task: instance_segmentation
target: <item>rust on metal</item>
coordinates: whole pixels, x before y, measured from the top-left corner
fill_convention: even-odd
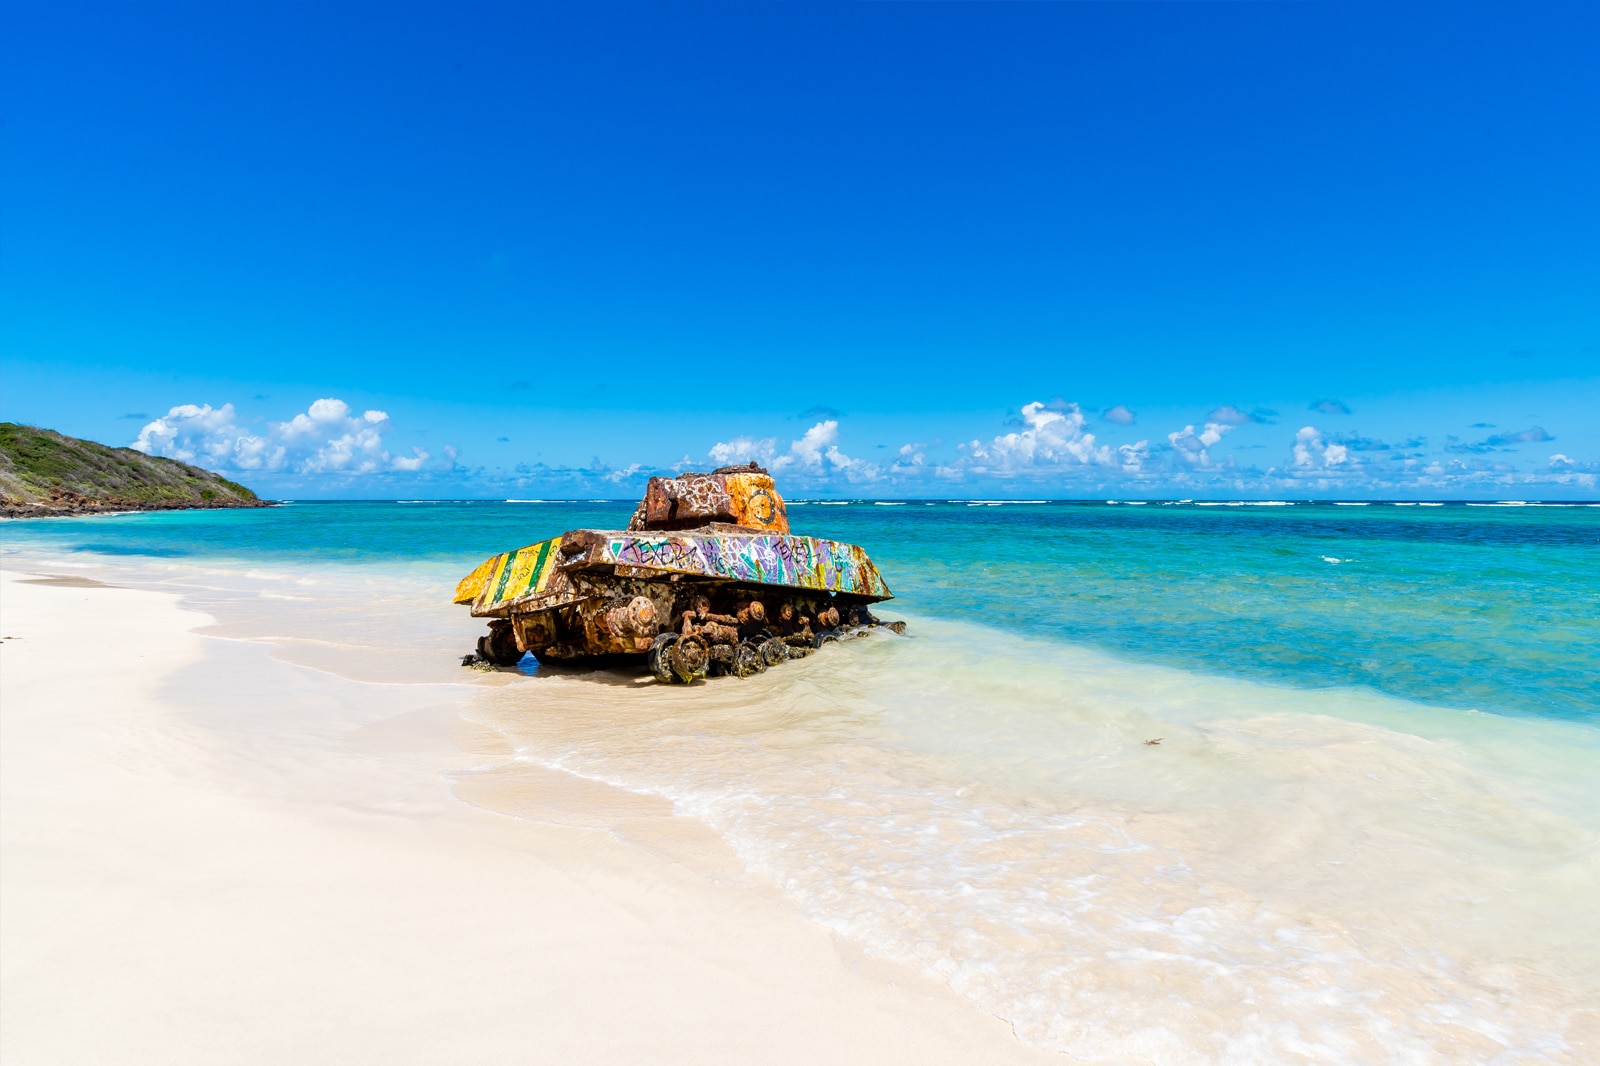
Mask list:
[[[764,532],[788,534],[789,526],[786,511],[772,478],[752,462],[748,467],[725,467],[708,474],[694,473],[671,478],[651,477],[645,495],[629,524],[629,530],[671,530],[696,528],[719,522]]]
[[[530,651],[543,662],[604,664],[613,661],[638,661],[662,681],[684,683],[721,674],[746,677],[791,658],[802,658],[845,631],[861,631],[882,625],[868,605],[893,597],[879,571],[859,546],[833,540],[792,535],[781,496],[767,472],[752,464],[671,478],[653,477],[626,530],[576,530],[486,559],[457,585],[453,601],[490,620],[490,633],[479,641],[479,657],[491,663],[510,663]],[[899,633],[904,623],[886,623]]]

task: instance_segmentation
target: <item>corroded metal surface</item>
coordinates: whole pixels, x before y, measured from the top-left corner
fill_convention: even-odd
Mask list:
[[[861,547],[838,541],[789,534],[785,508],[766,472],[753,466],[653,480],[626,530],[577,530],[486,559],[459,583],[453,599],[490,621],[490,634],[479,641],[479,656],[489,662],[508,663],[531,651],[543,662],[601,662],[612,659],[642,663],[662,681],[687,682],[709,675],[749,676],[791,658],[803,657],[842,634],[884,625],[866,605],[893,597],[879,572]],[[886,623],[898,633],[904,624]]]
[[[789,527],[786,510],[771,477],[752,465],[748,468],[724,468],[709,474],[686,474],[673,478],[651,477],[645,495],[629,524],[629,531],[688,529],[715,523],[725,523],[763,532],[788,534]]]
[[[506,553],[485,562],[458,586],[455,603],[471,603],[474,615],[487,616],[518,608],[536,609],[569,600],[574,593],[567,575],[576,570],[614,568],[631,577],[681,575],[849,594],[876,601],[893,597],[885,582],[862,548],[848,543],[811,537],[683,532],[662,534],[582,530]]]

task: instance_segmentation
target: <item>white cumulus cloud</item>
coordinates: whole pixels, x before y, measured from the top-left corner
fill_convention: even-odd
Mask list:
[[[1297,431],[1292,451],[1294,467],[1303,470],[1314,470],[1338,468],[1349,460],[1348,447],[1338,443],[1326,443],[1320,431],[1315,426],[1306,426]]]
[[[926,463],[925,445],[920,442],[903,444],[898,451],[892,469],[899,471],[923,467]]]
[[[1206,422],[1201,432],[1196,433],[1194,425],[1186,425],[1182,430],[1168,433],[1168,440],[1175,453],[1185,462],[1194,467],[1211,467],[1211,460],[1208,449],[1219,442],[1234,426],[1219,422]]]
[[[986,443],[975,439],[966,446],[976,469],[986,472],[1005,474],[1033,469],[1110,465],[1116,462],[1109,446],[1096,446],[1095,434],[1085,431],[1086,418],[1076,403],[1055,407],[1037,401],[1026,404],[1021,410],[1022,430],[998,436]]]
[[[215,409],[210,405],[181,404],[171,407],[167,414],[145,424],[131,447],[146,454],[162,456],[212,467],[231,467],[244,470],[275,469],[281,464],[285,451],[281,444],[249,433],[238,425],[235,409],[231,403]]]
[[[775,438],[737,437],[730,441],[717,443],[708,450],[709,457],[719,465],[742,463],[754,459],[775,472],[821,481],[838,474],[853,482],[875,480],[881,471],[876,464],[847,455],[839,448],[839,422],[833,418],[815,424],[779,454]]]
[[[429,453],[418,447],[413,447],[413,457],[396,456],[393,460],[393,468],[398,471],[413,472],[421,469],[430,457]],[[453,455],[450,460],[453,462]]]
[[[1124,472],[1135,473],[1143,471],[1149,460],[1149,440],[1141,440],[1133,444],[1119,446],[1116,451],[1118,464]]]
[[[644,469],[643,465],[639,463],[632,463],[625,467],[613,470],[605,475],[605,479],[613,483],[620,483],[634,477]]]
[[[718,442],[709,449],[708,454],[712,461],[719,466],[741,464],[754,460],[764,466],[772,464],[776,448],[776,437],[758,438],[745,436],[735,438],[727,442]],[[683,468],[687,468],[690,459],[685,455]]]
[[[836,420],[828,419],[814,425],[800,438],[792,442],[788,452],[775,458],[771,465],[774,470],[793,468],[801,472],[816,475],[843,473],[850,480],[870,479],[876,475],[876,466],[868,461],[853,458],[843,453],[838,446],[839,424]]]
[[[338,473],[365,474],[383,471],[419,471],[431,456],[415,446],[410,456],[392,456],[384,446],[383,435],[389,425],[389,415],[376,409],[357,414],[343,400],[323,397],[287,421],[269,423],[264,431],[257,433],[240,425],[232,403],[215,409],[209,405],[182,404],[172,407],[167,414],[146,424],[130,447],[147,454],[165,456],[214,468],[306,474]]]

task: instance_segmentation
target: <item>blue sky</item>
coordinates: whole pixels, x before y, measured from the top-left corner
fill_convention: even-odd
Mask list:
[[[1030,3],[621,5],[83,4],[6,5],[0,181],[0,416],[203,462],[273,495],[351,497],[634,496],[648,474],[754,455],[774,465],[791,494],[863,496],[1407,496],[1547,498],[1600,496],[1600,83],[1592,56],[1600,19],[1592,5]]]

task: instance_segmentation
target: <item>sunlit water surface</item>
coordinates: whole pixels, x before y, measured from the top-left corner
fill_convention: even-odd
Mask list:
[[[367,680],[482,682],[466,714],[507,738],[516,762],[559,769],[668,801],[718,831],[754,873],[772,879],[805,914],[883,957],[932,973],[1012,1025],[1023,1042],[1101,1062],[1593,1062],[1600,1047],[1600,507],[980,505],[859,503],[794,507],[795,528],[865,544],[899,596],[880,612],[912,622],[907,638],[878,633],[749,680],[670,689],[611,674],[474,675],[455,664],[480,630],[447,596],[456,579],[485,555],[575,527],[621,525],[628,504],[299,504],[269,511],[144,515],[0,525],[6,563],[179,589],[228,635],[271,640],[281,656]]]

